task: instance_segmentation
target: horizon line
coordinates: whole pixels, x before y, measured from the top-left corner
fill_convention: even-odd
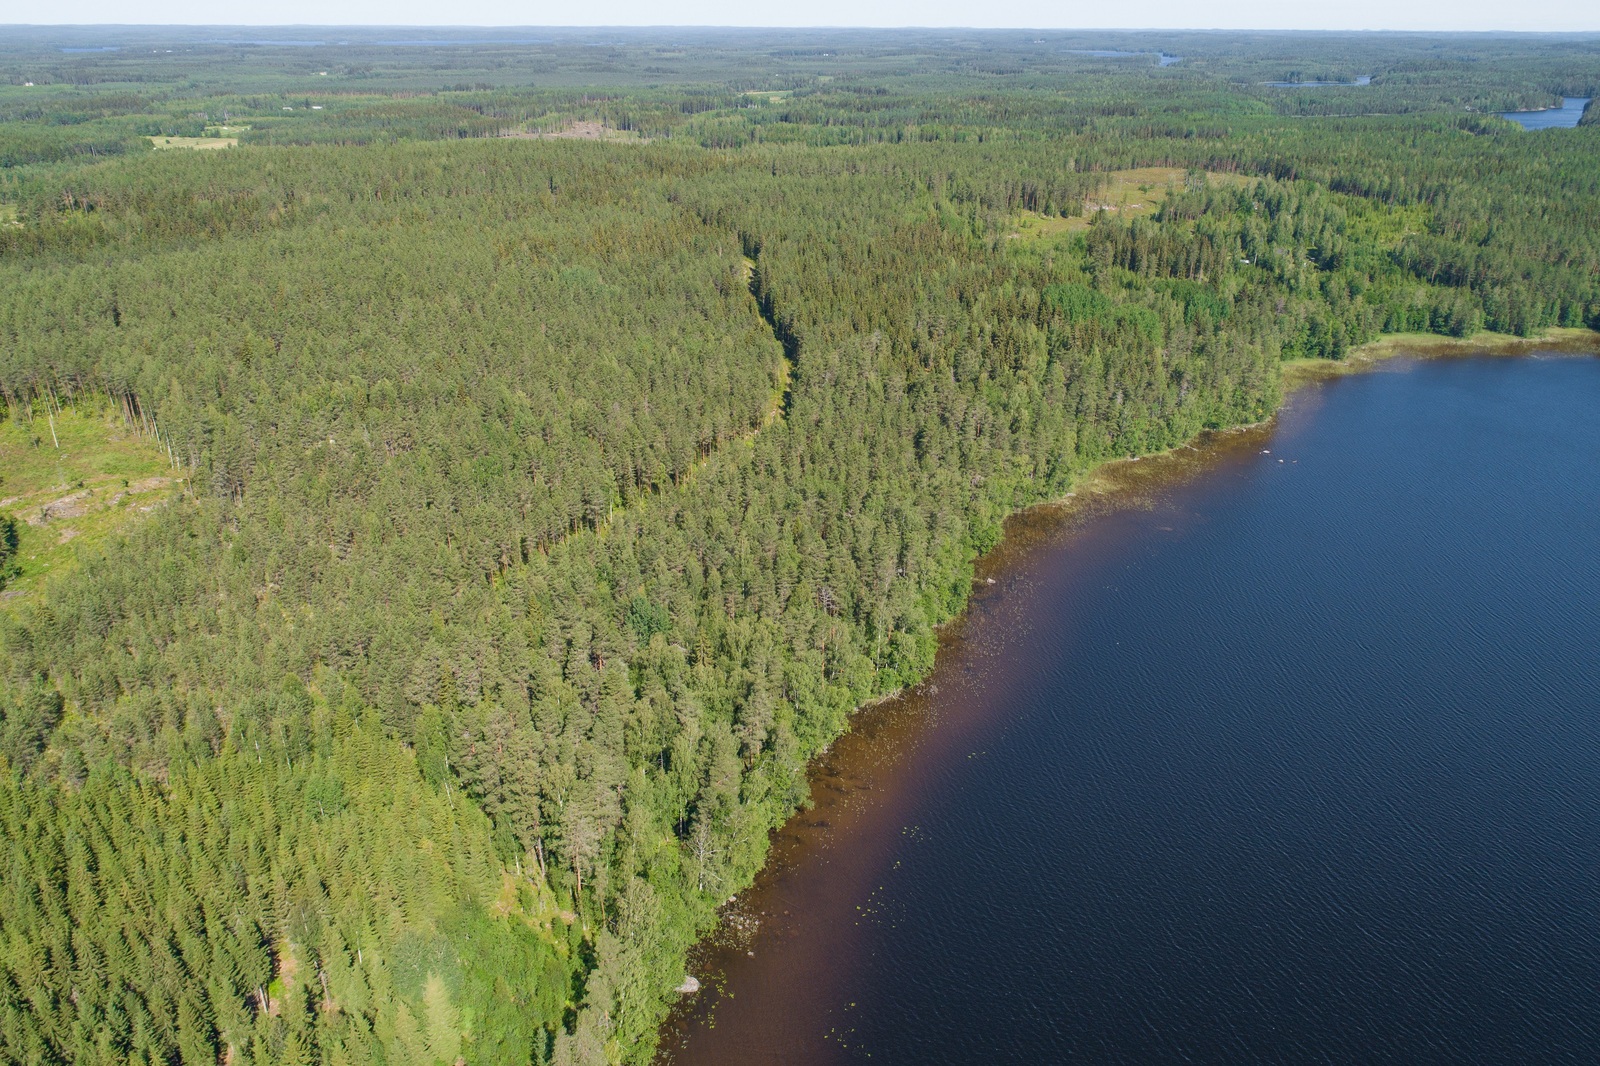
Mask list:
[[[1496,37],[1600,37],[1600,24],[1592,29],[1495,29],[1323,28],[1255,26],[999,26],[911,24],[858,25],[848,24],[798,24],[792,25],[716,23],[641,23],[551,24],[526,23],[298,22],[275,23],[187,22],[0,22],[0,29],[52,30],[121,29],[226,29],[249,30],[424,29],[432,31],[469,30],[473,31],[516,30],[568,31],[666,30],[837,31],[873,32],[923,30],[927,31],[997,33],[1020,32],[1059,33],[1256,33],[1267,34],[1457,36]]]

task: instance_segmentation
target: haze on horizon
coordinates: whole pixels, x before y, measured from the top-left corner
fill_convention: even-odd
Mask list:
[[[1471,0],[1395,4],[1390,0],[1352,0],[1336,5],[1294,5],[1275,0],[1238,0],[1209,4],[1169,0],[1150,0],[1130,5],[1052,3],[1045,0],[1000,0],[979,5],[964,0],[816,0],[803,4],[752,6],[742,0],[675,0],[667,4],[638,0],[605,0],[583,5],[528,4],[505,0],[472,0],[448,5],[412,0],[286,0],[274,4],[224,10],[201,0],[147,0],[131,5],[122,0],[87,0],[65,9],[36,0],[27,0],[0,17],[0,23],[46,25],[465,26],[596,26],[933,27],[1064,29],[1145,29],[1368,30],[1452,32],[1600,32],[1600,6],[1589,0],[1561,0],[1537,5]]]

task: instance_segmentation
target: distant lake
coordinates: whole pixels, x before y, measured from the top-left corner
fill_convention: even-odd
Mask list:
[[[1214,1064],[1593,1064],[1600,1041],[1600,483],[1600,360],[1587,355],[1407,360],[1302,389],[1270,427],[1222,437],[1172,458],[1120,465],[1121,494],[1021,516],[983,567],[969,616],[946,635],[933,676],[915,691],[869,710],[813,769],[815,804],[776,835],[773,866],[735,906],[727,933],[690,965],[707,986],[668,1025],[663,1060],[678,1064],[960,1066],[973,1063]]]
[[[1286,88],[1354,87],[1370,85],[1373,76],[1367,75],[1357,76],[1353,81],[1343,82],[1317,81],[1297,82],[1280,81],[1262,83],[1269,87]]]
[[[1132,58],[1154,56],[1158,59],[1158,67],[1167,67],[1180,62],[1183,57],[1159,52],[1155,53],[1147,52],[1112,50],[1067,49],[1068,54],[1078,54],[1101,58]]]
[[[1564,98],[1562,107],[1539,110],[1503,112],[1497,113],[1502,117],[1515,121],[1528,130],[1575,127],[1581,118],[1590,98]]]

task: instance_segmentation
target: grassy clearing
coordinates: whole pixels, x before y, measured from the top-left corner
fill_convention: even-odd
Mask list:
[[[1015,229],[1009,236],[1013,239],[1044,238],[1087,229],[1095,215],[1100,212],[1112,212],[1122,215],[1153,215],[1170,191],[1182,189],[1188,173],[1183,168],[1146,167],[1112,172],[1100,191],[1086,198],[1082,215],[1075,217],[1049,217],[1033,212],[1020,212],[1016,218]],[[1207,172],[1208,182],[1214,186],[1250,184],[1256,179],[1241,175]]]
[[[214,150],[235,146],[238,142],[238,137],[151,137],[155,150],[173,149]]]
[[[0,204],[0,225],[21,225],[18,216],[18,211],[16,206],[11,204]]]
[[[20,532],[19,559],[23,572],[0,593],[0,605],[37,594],[52,575],[72,568],[83,548],[95,546],[125,525],[172,498],[177,484],[175,473],[154,445],[126,428],[111,404],[85,404],[65,409],[51,420],[40,405],[31,423],[25,409],[14,409],[0,424],[0,511],[16,517]]]
[[[1426,231],[1430,215],[1427,205],[1389,205],[1349,195],[1340,201],[1346,205],[1350,237],[1361,244],[1370,244],[1387,249],[1397,248],[1405,238]]]
[[[1033,212],[1025,211],[1019,213],[1014,222],[1015,229],[1007,236],[1011,239],[1037,239],[1051,237],[1087,228],[1087,219],[1082,217],[1072,218],[1046,216]]]
[[[619,130],[604,125],[598,122],[585,120],[572,122],[558,129],[546,131],[534,130],[520,130],[507,132],[499,135],[506,138],[539,140],[548,139],[592,140],[614,142],[647,143],[649,139],[642,136],[635,131]]]

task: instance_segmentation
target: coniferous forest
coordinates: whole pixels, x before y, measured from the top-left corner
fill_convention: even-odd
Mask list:
[[[0,435],[19,442],[0,467],[0,1061],[22,1063],[638,1063],[650,1060],[689,947],[764,862],[769,831],[807,801],[806,765],[867,701],[918,681],[1008,513],[1064,495],[1091,467],[1271,416],[1288,360],[1335,360],[1384,334],[1517,335],[1600,328],[1600,135],[1591,110],[1577,128],[1528,132],[1494,114],[1600,95],[1600,38],[868,31],[476,31],[470,40],[396,44],[392,30],[256,44],[227,29],[10,29],[0,47]],[[89,425],[155,472],[101,489],[77,479],[64,427]],[[93,498],[111,501],[88,534],[56,532]]]

